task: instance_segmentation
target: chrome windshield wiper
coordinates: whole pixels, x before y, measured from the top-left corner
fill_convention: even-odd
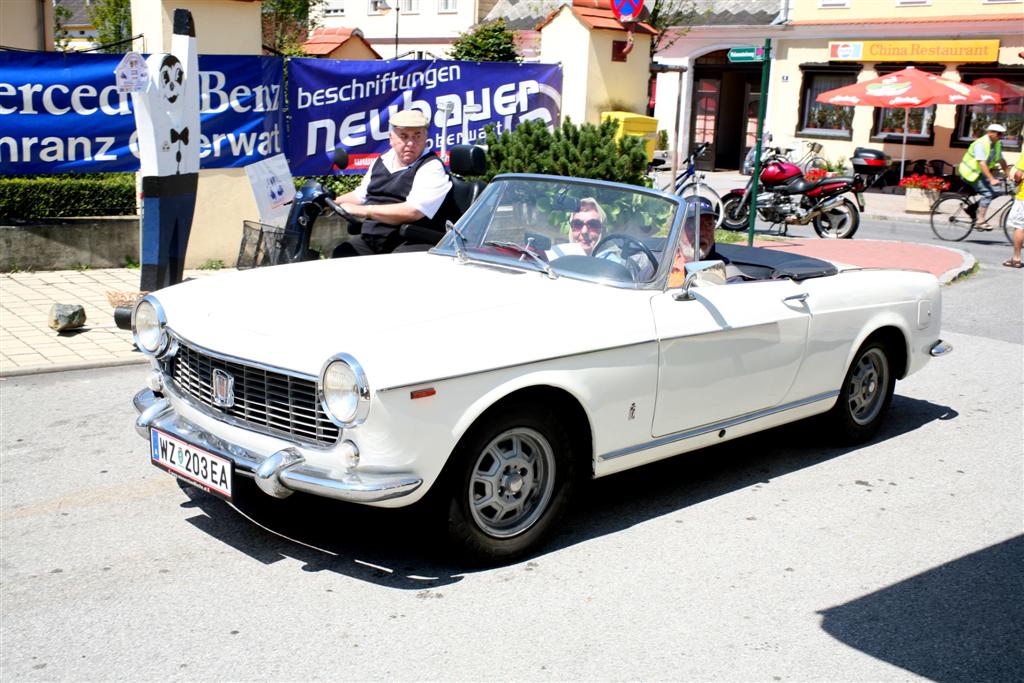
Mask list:
[[[491,246],[508,249],[522,255],[529,256],[534,262],[538,264],[546,275],[551,279],[556,279],[557,275],[548,263],[542,259],[529,248],[514,242],[489,240],[483,243],[486,246]]]

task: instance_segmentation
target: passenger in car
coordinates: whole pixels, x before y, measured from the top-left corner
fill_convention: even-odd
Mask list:
[[[716,250],[715,227],[717,216],[714,208],[710,201],[702,197],[688,197],[684,202],[685,213],[682,238],[677,248],[668,284],[669,288],[680,288],[685,282],[685,263],[697,260],[721,260],[726,266],[727,282],[736,282],[750,279],[737,268],[731,265],[730,260]],[[699,254],[695,254],[694,244],[699,241]]]

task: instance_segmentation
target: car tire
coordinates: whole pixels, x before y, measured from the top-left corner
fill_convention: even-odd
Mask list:
[[[837,402],[828,414],[829,428],[843,443],[861,443],[872,437],[878,429],[891,402],[894,393],[895,379],[891,354],[886,344],[880,340],[868,340],[858,351],[845,376]]]
[[[525,404],[514,404],[486,414],[461,441],[454,454],[446,488],[448,539],[466,560],[481,564],[494,564],[512,561],[537,547],[550,532],[569,504],[575,485],[575,460],[569,435],[553,414]]]

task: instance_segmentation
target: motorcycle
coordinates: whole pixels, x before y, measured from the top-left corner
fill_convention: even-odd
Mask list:
[[[310,240],[316,221],[325,214],[335,213],[345,221],[348,235],[360,234],[362,221],[346,212],[335,200],[335,194],[314,177],[305,181],[295,194],[283,229],[247,223],[237,262],[240,269],[268,265],[278,265],[320,259],[320,253],[310,248]],[[466,211],[482,190],[483,181],[466,181],[463,175],[480,176],[486,172],[486,157],[483,147],[468,145],[456,145],[449,150],[452,188],[438,212],[448,223],[454,223]],[[425,250],[435,245],[444,235],[444,231],[418,225],[406,224],[398,227],[393,236],[385,242],[385,254],[402,245],[418,245]],[[346,167],[348,163],[347,151],[340,147],[334,150],[332,172]]]
[[[859,175],[848,177],[827,177],[814,181],[805,180],[802,169],[788,160],[779,148],[773,148],[759,176],[760,186],[756,199],[756,208],[759,216],[774,227],[779,226],[780,234],[786,235],[789,226],[812,224],[819,237],[852,238],[859,226],[860,214],[864,209],[863,191],[866,187],[864,179]],[[753,176],[744,188],[733,190],[722,197],[723,214],[722,227],[729,230],[746,230],[749,222]],[[845,195],[852,192],[855,202]]]

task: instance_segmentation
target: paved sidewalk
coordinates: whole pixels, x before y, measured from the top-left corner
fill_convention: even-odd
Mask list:
[[[139,288],[139,269],[100,269],[78,271],[44,271],[0,274],[0,377],[40,372],[121,365],[145,361],[144,355],[135,350],[130,332],[115,327],[112,309],[105,292],[134,292]],[[58,333],[48,326],[50,308],[55,303],[84,305],[87,323],[80,329]],[[185,272],[185,277],[207,277],[223,271],[190,271]]]

